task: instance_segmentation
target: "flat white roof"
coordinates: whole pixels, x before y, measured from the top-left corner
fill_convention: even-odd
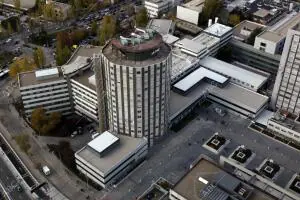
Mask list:
[[[64,65],[61,67],[64,74],[69,74],[81,69],[81,68],[85,67],[88,63],[88,61],[87,61],[89,57],[79,56],[74,60],[74,61],[68,64]]]
[[[170,34],[167,34],[163,35],[163,41],[167,43],[168,44],[172,44],[177,41],[179,40],[179,38]]]
[[[47,69],[39,70],[35,71],[35,74],[37,78],[46,76],[57,75],[59,74],[59,72],[57,68],[51,68]]]
[[[267,77],[261,75],[244,69],[217,59],[210,56],[207,56],[199,61],[199,64],[204,67],[220,73],[233,78],[243,81],[252,85],[256,88],[258,88],[267,81]]]
[[[213,80],[222,84],[226,82],[228,79],[226,77],[214,72],[202,67],[201,67],[196,70],[178,82],[174,85],[172,86],[183,91],[187,91],[188,90],[200,81],[205,78],[208,78]]]
[[[227,33],[232,30],[232,28],[228,26],[218,23],[215,23],[205,29],[204,32],[209,33],[215,36],[220,37],[221,37]]]
[[[105,131],[100,135],[90,142],[89,141],[88,146],[92,148],[99,153],[103,152],[106,149],[110,146],[112,145],[119,140],[119,138],[107,131]]]
[[[206,49],[206,46],[200,44],[192,40],[187,38],[183,38],[183,39],[176,42],[175,45],[176,46],[189,50],[197,54]]]

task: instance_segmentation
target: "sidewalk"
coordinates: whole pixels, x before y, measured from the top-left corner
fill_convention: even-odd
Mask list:
[[[2,113],[4,110],[5,112],[6,119],[12,122],[17,122],[17,126],[13,123],[11,128],[7,122],[6,127],[0,126],[3,131],[4,135],[8,141],[17,152],[20,157],[24,163],[30,170],[36,179],[41,183],[44,181],[47,181],[57,188],[51,188],[50,189],[51,196],[55,199],[64,199],[60,197],[60,193],[61,192],[65,195],[71,200],[76,199],[86,199],[88,195],[92,199],[101,199],[104,195],[104,191],[98,191],[91,187],[87,188],[86,184],[80,179],[66,168],[53,154],[49,153],[46,144],[42,144],[39,139],[32,136],[33,130],[27,126],[26,122],[21,118],[20,118],[18,113],[11,104],[7,110],[1,109]],[[30,144],[31,146],[30,150],[31,154],[27,155],[20,150],[19,147],[13,139],[12,136],[21,133],[30,135]],[[41,165],[47,165],[51,170],[51,175],[46,179],[37,167]],[[84,189],[84,192],[80,191]],[[60,191],[59,193],[56,189]]]

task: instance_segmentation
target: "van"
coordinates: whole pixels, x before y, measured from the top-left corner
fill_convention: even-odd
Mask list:
[[[45,175],[48,176],[52,173],[51,172],[48,166],[46,166],[46,165],[42,167],[42,170]]]

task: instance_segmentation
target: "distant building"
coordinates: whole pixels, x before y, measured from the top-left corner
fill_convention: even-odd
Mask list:
[[[263,51],[272,54],[281,54],[287,34],[288,30],[298,24],[300,20],[300,13],[296,13],[292,12],[294,13],[289,14],[284,18],[272,26],[267,30],[256,36],[254,47],[255,48],[261,51]]]
[[[133,169],[144,160],[148,152],[147,141],[145,138],[133,138],[125,136],[119,135],[115,135],[111,133],[106,131],[98,136],[90,142],[84,147],[75,153],[75,158],[76,166],[79,171],[101,187],[106,188],[115,184],[121,180],[129,171]]]
[[[35,4],[36,4],[36,0],[20,0],[20,9],[24,11],[27,11],[33,8],[34,8]],[[10,7],[16,8],[15,7],[15,1],[13,0],[4,0],[3,3],[3,5]],[[2,4],[2,0],[0,3],[1,4]]]
[[[208,200],[212,199],[217,200],[221,200],[230,199],[235,200],[239,199],[248,200],[256,200],[260,199],[269,200],[273,200],[274,198],[266,193],[262,191],[258,187],[254,187],[248,183],[229,173],[220,167],[215,163],[208,158],[202,156],[195,161],[195,162],[191,164],[188,172],[170,189],[169,196],[169,200]]]
[[[160,16],[164,13],[168,12],[171,6],[171,3],[169,1],[165,0],[145,0],[145,7],[147,11],[149,17],[152,18],[156,18]]]
[[[66,115],[72,113],[70,97],[68,88],[68,84],[62,75],[61,68],[49,68],[51,69],[46,69],[22,73],[18,74],[19,87],[26,117],[31,117],[31,113],[37,108],[43,107],[48,113],[55,112],[60,112]]]
[[[271,102],[272,108],[276,110],[281,109],[296,115],[299,115],[300,111],[300,74],[299,76],[300,70],[299,66],[300,62],[299,56],[300,56],[298,49],[300,45],[300,33],[299,24],[298,24],[288,31],[287,38],[285,42],[283,54],[282,53],[280,64],[277,75],[276,80],[273,91]]]
[[[129,35],[114,39],[105,46],[102,51],[102,60],[105,79],[107,104],[107,111],[110,130],[116,133],[134,137],[147,137],[150,146],[155,140],[164,135],[168,127],[168,106],[170,86],[170,72],[172,64],[172,56],[170,46],[164,43],[161,35],[155,31],[149,29],[145,30],[136,29]]]
[[[253,20],[257,22],[263,24],[267,24],[270,20],[271,22],[272,17],[271,12],[269,10],[263,9],[258,9],[257,11],[252,14],[253,18]]]
[[[233,59],[248,65],[255,68],[268,72],[272,74],[272,76],[276,76],[279,65],[281,55],[277,54],[272,54],[265,51],[260,50],[251,45],[246,43],[249,37],[254,30],[259,28],[266,29],[264,25],[254,22],[245,20],[243,21],[235,27],[234,27],[232,40],[230,41],[229,45],[232,49],[232,57]]]
[[[233,38],[239,41],[246,42],[247,42],[247,40],[253,31],[257,29],[262,29],[262,30],[266,29],[266,26],[258,23],[246,20],[244,20],[234,27],[233,34]]]
[[[71,11],[71,5],[65,3],[57,2],[59,1],[46,0],[47,5],[48,4],[52,4],[54,9],[55,17],[55,18],[59,20],[63,20],[67,19],[67,18],[69,15]]]
[[[180,5],[177,6],[177,14],[176,16],[178,19],[186,21],[196,25],[198,26],[200,13],[201,13],[204,6],[205,0],[192,0],[187,3]]]
[[[232,28],[218,23],[215,23],[211,25],[197,36],[192,39],[184,38],[174,43],[174,46],[178,47],[183,53],[196,57],[200,59],[203,58],[208,55],[216,55],[219,49],[228,43],[232,36]]]

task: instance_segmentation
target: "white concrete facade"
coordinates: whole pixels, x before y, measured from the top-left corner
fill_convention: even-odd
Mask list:
[[[125,146],[127,146],[125,138],[127,136],[122,136],[124,137],[120,137],[120,144],[116,144],[116,147],[112,147],[106,155],[101,156],[97,154],[95,149],[87,145],[75,153],[75,158],[76,166],[79,171],[90,179],[97,184],[104,188],[113,185],[121,179],[125,174],[131,170],[145,158],[148,152],[147,140],[143,138],[138,140],[140,141],[137,143],[135,142],[131,144],[131,150],[124,150]],[[122,159],[114,160],[114,154],[118,154],[118,153],[122,154]],[[105,162],[112,164],[113,165],[106,165]],[[106,166],[105,169],[100,166]],[[133,140],[130,137],[129,140]]]
[[[292,129],[291,127],[285,126],[279,123],[272,119],[269,119],[267,123],[267,128],[275,132],[279,133],[279,134],[296,141],[299,142],[300,142],[300,132]],[[297,123],[296,121],[295,123]]]
[[[55,112],[60,112],[63,114],[71,114],[71,106],[69,94],[67,81],[63,79],[61,80],[56,80],[38,84],[28,86],[20,87],[20,91],[23,103],[26,117],[30,117],[34,109],[42,107],[47,110],[48,113]]]
[[[193,24],[198,25],[199,17],[199,13],[200,15],[201,11],[192,10],[192,9],[184,7],[185,6],[177,6],[177,10],[176,17],[177,18],[181,20],[189,22]]]
[[[257,49],[274,55],[274,54],[278,54],[282,49],[285,39],[286,38],[283,38],[279,41],[272,41],[270,37],[270,39],[267,39],[257,36],[255,40],[254,47],[255,48]]]
[[[300,33],[299,29],[294,30],[290,29],[288,32],[283,51],[275,83],[271,100],[271,104],[273,109],[281,109],[297,115],[300,113],[300,96],[299,98],[300,90]]]
[[[153,144],[154,139],[164,135],[168,125],[168,108],[170,85],[170,73],[172,62],[172,55],[171,51],[166,58],[162,62],[144,66],[133,67],[129,66],[121,66],[110,61],[103,55],[102,57],[105,68],[107,105],[109,126],[111,131],[122,134],[134,137],[148,137],[149,146]]]
[[[71,78],[70,83],[71,81],[71,91],[75,113],[79,114],[80,115],[84,115],[93,120],[97,121],[99,120],[98,113],[98,104],[97,95],[96,91],[93,90],[76,81]]]
[[[163,13],[167,12],[172,5],[171,2],[170,2],[166,0],[146,0],[145,3],[145,7],[147,11],[149,17],[152,18],[156,18]]]

